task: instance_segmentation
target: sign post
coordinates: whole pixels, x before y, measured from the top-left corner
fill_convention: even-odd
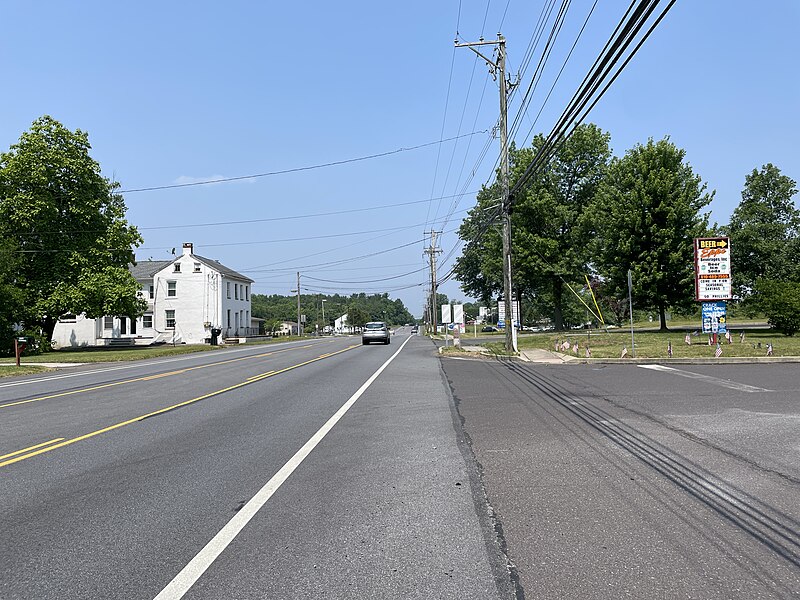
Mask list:
[[[444,331],[445,347],[447,347],[448,336],[447,336],[448,324],[452,322],[451,308],[451,304],[441,304],[441,321],[444,326]]]
[[[453,312],[454,332],[454,346],[460,347],[460,335],[464,327],[464,317],[463,304],[455,304],[452,306]]]

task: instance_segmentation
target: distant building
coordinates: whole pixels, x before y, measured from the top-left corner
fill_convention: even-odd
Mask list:
[[[143,315],[135,319],[124,316],[107,316],[96,319],[88,319],[83,315],[65,315],[57,322],[52,341],[59,347],[67,347],[169,343],[201,344],[210,342],[213,329],[220,330],[219,338],[247,337],[258,334],[258,322],[252,319],[250,293],[253,280],[214,260],[195,255],[192,243],[184,243],[181,255],[170,261],[141,261],[130,267],[130,271],[141,287],[140,295],[148,301],[148,307]]]
[[[348,315],[346,312],[345,314],[336,319],[334,323],[334,332],[338,334],[350,334],[354,333],[354,328],[348,324]]]

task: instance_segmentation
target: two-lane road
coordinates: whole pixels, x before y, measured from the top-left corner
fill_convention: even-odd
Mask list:
[[[268,346],[249,347],[120,367],[92,368],[0,384],[0,533],[0,598],[306,598],[310,597],[509,598],[511,586],[476,480],[476,471],[456,430],[451,401],[430,341],[398,334],[389,346],[362,346],[358,338],[332,338]]]

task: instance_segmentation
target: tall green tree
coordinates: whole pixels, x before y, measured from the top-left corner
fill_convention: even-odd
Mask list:
[[[39,326],[49,341],[57,320],[61,314],[84,312],[91,318],[107,315],[138,316],[146,307],[146,302],[137,297],[139,286],[128,271],[133,248],[142,243],[139,232],[124,219],[126,209],[122,196],[116,193],[119,184],[102,176],[100,166],[89,154],[90,146],[87,134],[81,130],[71,131],[50,116],[43,116],[35,121],[8,152],[0,154],[0,236],[13,240],[20,258],[14,273],[15,285],[22,291],[26,312],[24,319],[26,326]]]
[[[15,285],[14,280],[16,270],[20,257],[12,240],[0,238],[0,356],[12,354],[14,332],[14,326],[24,320],[24,312],[23,293],[21,289]]]
[[[657,142],[651,139],[645,144],[636,145],[621,158],[612,161],[596,202],[587,216],[587,226],[592,233],[596,267],[605,280],[607,292],[623,298],[627,293],[627,270],[632,270],[634,306],[658,311],[661,330],[666,330],[666,309],[671,308],[687,308],[694,300],[693,238],[704,235],[708,227],[708,214],[700,212],[711,202],[713,194],[706,193],[706,186],[685,161],[685,153],[666,138]]]
[[[578,127],[559,149],[546,169],[536,175],[515,196],[512,217],[512,247],[516,293],[538,302],[546,298],[551,305],[553,322],[557,330],[563,329],[565,305],[572,293],[566,289],[564,281],[581,280],[587,271],[590,258],[583,221],[584,212],[594,199],[606,171],[611,154],[609,135],[593,124],[586,124]],[[464,291],[485,301],[502,290],[502,241],[499,229],[488,224],[497,212],[494,208],[500,200],[499,187],[495,184],[480,191],[476,206],[462,225],[459,234],[466,242],[462,256],[457,263],[456,270]],[[538,134],[529,148],[510,151],[510,182],[512,186],[520,178],[544,143],[545,137]]]
[[[727,232],[731,239],[731,260],[733,280],[737,295],[746,299],[753,291],[756,283],[761,278],[775,280],[798,279],[797,248],[798,231],[800,227],[800,213],[792,199],[797,193],[797,183],[769,162],[759,170],[754,169],[746,178],[741,201],[732,214]]]

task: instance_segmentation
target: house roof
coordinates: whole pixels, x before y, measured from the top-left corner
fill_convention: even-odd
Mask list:
[[[129,269],[134,278],[138,280],[153,278],[156,273],[173,262],[172,260],[162,261],[146,260],[148,261],[140,261],[129,266]]]
[[[234,270],[222,264],[218,261],[193,254],[192,256],[202,261],[214,269],[220,272],[224,276],[235,278],[252,283],[255,281],[250,278],[241,274]]]
[[[156,273],[173,263],[180,257],[174,259],[165,261],[153,260],[140,261],[134,264],[129,265],[129,269],[134,278],[138,280],[148,279],[152,279]],[[238,279],[252,283],[255,281],[239,273],[215,260],[192,254],[192,257],[203,262],[208,266],[219,272],[224,276]]]

